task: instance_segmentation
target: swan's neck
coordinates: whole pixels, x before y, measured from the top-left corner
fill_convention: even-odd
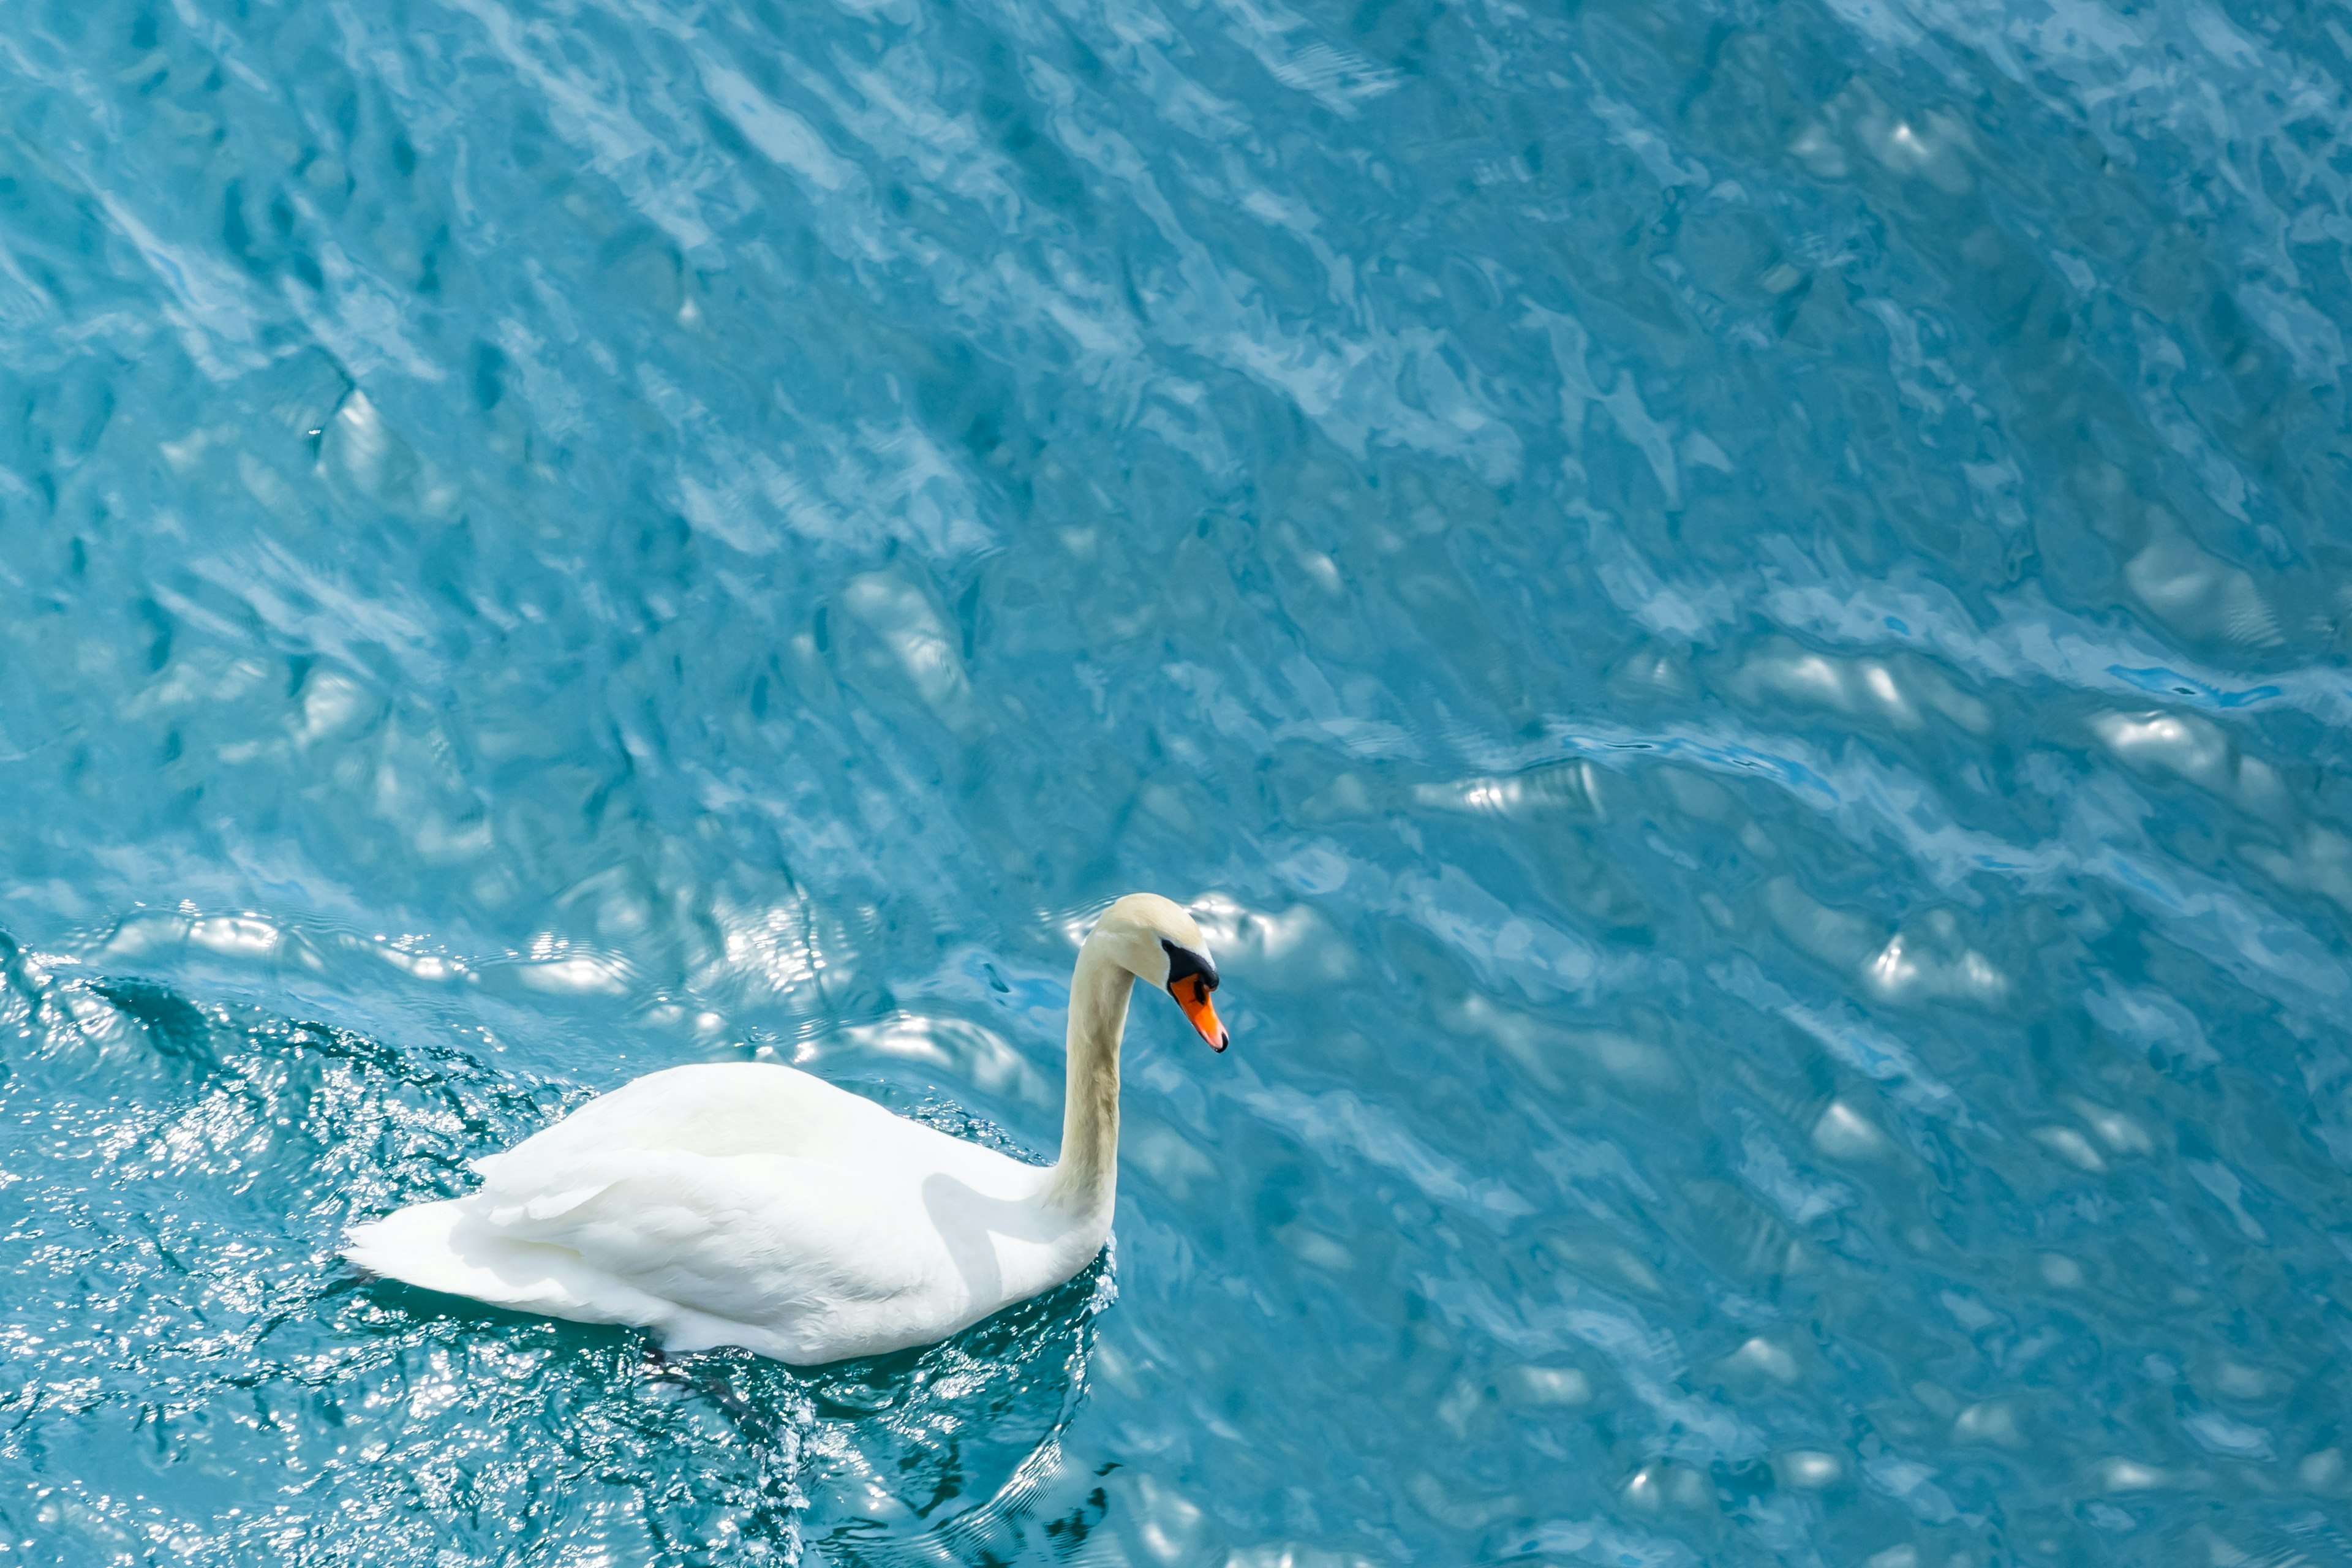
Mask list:
[[[1048,1189],[1057,1201],[1082,1213],[1108,1215],[1115,1194],[1118,1121],[1119,1051],[1134,975],[1091,941],[1082,947],[1073,977],[1067,1028],[1066,1110],[1060,1154]]]

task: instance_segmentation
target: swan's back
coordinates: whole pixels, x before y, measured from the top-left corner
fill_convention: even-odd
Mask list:
[[[870,1100],[794,1068],[756,1061],[681,1066],[647,1074],[601,1096],[511,1149],[471,1163],[495,1186],[499,1171],[564,1163],[617,1149],[688,1151],[706,1155],[769,1154],[819,1160],[854,1159],[867,1141],[910,1124]]]

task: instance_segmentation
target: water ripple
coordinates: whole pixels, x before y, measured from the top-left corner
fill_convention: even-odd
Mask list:
[[[2345,1560],[2339,1228],[2352,1155],[2344,503],[2347,41],[2318,12],[2013,1],[1528,9],[1266,1],[978,6],[414,0],[383,9],[37,3],[1,36],[0,550],[0,1334],[23,1378],[0,1402],[0,1544],[27,1561],[1014,1562],[1317,1568],[1427,1562]],[[331,1256],[348,1220],[466,1183],[465,1163],[635,1073],[687,1060],[786,1059],[1030,1159],[1053,1146],[1073,940],[1109,895],[1141,885],[1192,898],[1226,970],[1235,1050],[1211,1059],[1156,1003],[1135,1015],[1115,1266],[938,1350],[809,1375],[727,1354],[649,1363],[634,1337],[474,1310],[352,1279]]]

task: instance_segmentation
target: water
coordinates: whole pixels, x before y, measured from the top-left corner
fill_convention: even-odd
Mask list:
[[[2352,36],[2323,7],[1884,3],[1514,5],[1244,0],[856,5],[23,0],[0,25],[0,924],[8,935],[0,1119],[0,1562],[39,1563],[1044,1563],[1217,1565],[2350,1562],[2352,868],[2347,95]],[[1134,887],[1201,900],[1237,1045],[1216,1058],[1149,996],[1131,1035],[1116,1256],[1062,1291],[937,1350],[806,1374],[727,1352],[658,1363],[631,1333],[550,1324],[354,1279],[331,1256],[347,1221],[467,1184],[463,1163],[645,1069],[758,1054],[1039,1157],[1057,1133],[1062,984],[1089,912]]]

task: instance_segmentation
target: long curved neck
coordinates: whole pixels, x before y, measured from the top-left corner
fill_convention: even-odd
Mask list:
[[[1134,975],[1091,941],[1082,946],[1072,981],[1067,1028],[1066,1110],[1061,1149],[1049,1189],[1055,1198],[1082,1212],[1107,1211],[1115,1194],[1118,1121],[1119,1051]]]

